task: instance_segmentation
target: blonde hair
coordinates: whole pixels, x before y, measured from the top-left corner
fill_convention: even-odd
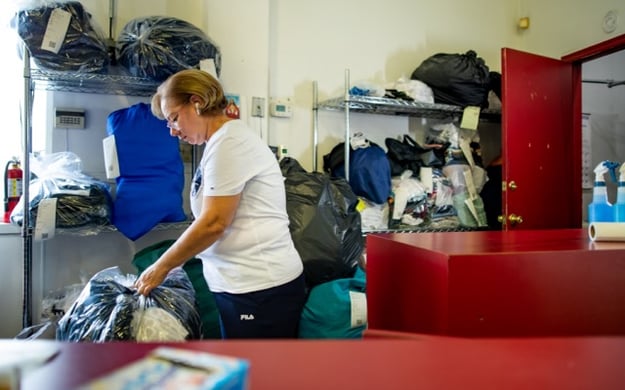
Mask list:
[[[222,113],[227,105],[227,101],[220,82],[208,73],[204,71],[196,69],[185,69],[172,75],[159,86],[156,92],[151,99],[151,110],[154,115],[161,119],[166,119],[161,109],[161,104],[162,100],[166,99],[176,105],[188,103],[193,95],[198,96],[201,100],[198,108],[200,113],[205,113],[211,115]]]

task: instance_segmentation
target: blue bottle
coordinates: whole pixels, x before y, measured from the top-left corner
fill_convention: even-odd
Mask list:
[[[616,202],[614,206],[614,222],[625,222],[625,163],[620,165],[619,174],[619,178],[617,192],[617,197]]]
[[[595,178],[592,201],[588,206],[588,223],[599,222],[613,222],[615,219],[615,213],[612,205],[608,200],[607,189],[604,177],[605,173],[613,169],[613,164],[609,161],[603,161],[598,164],[594,171],[595,173]]]

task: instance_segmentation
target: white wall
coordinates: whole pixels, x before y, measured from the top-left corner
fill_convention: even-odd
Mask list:
[[[312,83],[317,80],[319,100],[343,95],[346,68],[352,84],[367,81],[385,86],[396,81],[402,76],[409,77],[414,69],[427,57],[438,52],[463,52],[474,49],[494,71],[500,68],[499,49],[515,40],[512,7],[496,0],[459,1],[445,0],[435,2],[423,1],[389,0],[383,2],[372,0],[319,1],[289,0],[271,0],[270,64],[270,96],[292,97],[294,102],[293,116],[289,119],[270,119],[271,143],[287,145],[290,153],[308,169],[312,168]],[[407,132],[408,118],[365,115],[353,115],[351,124],[354,131],[362,131],[370,138],[382,146],[384,138]],[[320,110],[319,115],[319,146],[318,161],[337,143],[344,139],[343,115]]]
[[[518,0],[518,15],[530,17],[530,28],[522,32],[519,49],[528,51],[554,58],[560,58],[564,55],[616,36],[625,33],[625,2],[621,0],[598,0],[594,1],[584,0]],[[610,33],[605,33],[602,28],[604,15],[611,10],[617,11],[619,20],[616,31]]]

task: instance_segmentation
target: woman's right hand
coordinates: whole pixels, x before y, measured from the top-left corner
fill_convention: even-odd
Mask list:
[[[139,293],[146,296],[155,288],[161,284],[165,279],[169,272],[165,267],[160,266],[158,262],[156,262],[144,270],[137,280],[135,281],[134,286]]]

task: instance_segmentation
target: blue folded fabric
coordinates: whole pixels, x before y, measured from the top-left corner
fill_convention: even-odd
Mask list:
[[[133,241],[144,235],[159,223],[184,221],[186,217],[183,209],[182,192],[184,188],[184,167],[179,150],[179,139],[170,136],[166,121],[158,119],[151,113],[150,106],[145,103],[138,103],[129,107],[112,112],[107,119],[107,134],[115,136],[115,141],[121,175],[116,179],[117,185],[113,207],[113,223],[120,232]]]

